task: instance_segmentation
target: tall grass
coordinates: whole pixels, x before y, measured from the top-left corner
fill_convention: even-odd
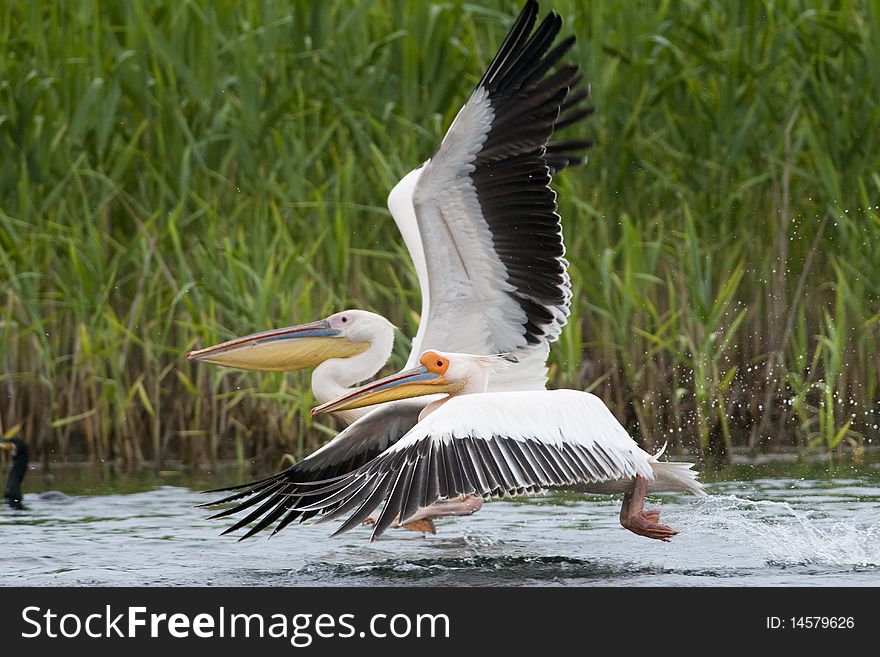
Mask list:
[[[429,155],[490,58],[519,7],[509,1],[423,3],[418,1],[64,3],[12,0],[0,8],[0,393],[0,434],[25,436],[45,463],[78,458],[135,464],[179,457],[192,464],[232,457],[274,468],[283,454],[300,457],[333,431],[310,421],[308,374],[260,375],[185,363],[185,351],[243,333],[315,318],[349,306],[381,311],[402,329],[390,368],[402,365],[417,323],[418,285],[383,200],[398,178]],[[587,167],[561,174],[557,185],[575,291],[573,316],[553,356],[553,384],[595,390],[648,448],[670,442],[722,460],[735,444],[763,450],[785,445],[852,451],[877,438],[880,309],[880,8],[875,2],[595,2],[552,2],[580,42],[573,53],[592,82],[596,117],[583,131],[598,140]]]

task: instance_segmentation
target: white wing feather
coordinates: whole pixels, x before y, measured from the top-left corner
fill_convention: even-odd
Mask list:
[[[397,517],[400,524],[436,502],[466,496],[496,497],[538,492],[551,488],[607,493],[628,490],[637,476],[647,479],[649,491],[686,490],[699,494],[703,492],[690,463],[659,462],[656,457],[640,449],[601,400],[592,394],[569,390],[469,394],[452,398],[413,427],[407,434],[369,463],[306,496],[318,499],[300,507],[308,513],[323,513],[322,522],[350,514],[336,533],[347,531],[360,523],[384,501],[385,505],[375,524],[373,537],[380,535]]]

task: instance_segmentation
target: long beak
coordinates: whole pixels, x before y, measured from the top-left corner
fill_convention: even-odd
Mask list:
[[[314,367],[331,358],[346,358],[362,353],[370,347],[369,342],[352,342],[337,329],[332,328],[327,320],[321,320],[316,322],[252,334],[199,350],[190,351],[186,356],[187,360],[198,360],[234,368],[264,371],[292,371]]]
[[[444,393],[454,394],[464,387],[466,380],[451,382],[442,375],[430,371],[424,366],[417,367],[383,378],[361,387],[346,395],[311,409],[311,415],[350,410],[401,399]]]

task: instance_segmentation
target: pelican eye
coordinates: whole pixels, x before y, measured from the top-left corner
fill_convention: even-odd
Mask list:
[[[438,367],[442,367],[444,363],[443,362],[442,360],[438,360],[436,364],[437,364]]]
[[[344,324],[345,323],[348,321],[347,317],[342,317],[341,320]]]

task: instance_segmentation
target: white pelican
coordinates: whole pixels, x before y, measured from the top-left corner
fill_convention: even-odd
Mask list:
[[[389,194],[388,205],[413,260],[422,293],[421,320],[406,367],[414,365],[425,342],[450,350],[474,353],[514,352],[520,364],[513,376],[493,382],[498,389],[539,389],[546,386],[546,355],[568,317],[571,293],[555,196],[550,186],[552,173],[585,160],[581,153],[591,142],[579,140],[550,142],[553,132],[579,121],[592,112],[581,105],[589,96],[576,66],[564,66],[550,76],[547,72],[575,43],[572,36],[550,50],[562,24],[559,16],[551,12],[529,40],[538,12],[537,1],[528,1],[501,48],[431,159],[404,177]],[[244,369],[288,371],[314,367],[311,389],[320,403],[336,398],[348,388],[375,375],[391,356],[395,328],[381,316],[361,310],[346,310],[318,322],[256,333],[188,353],[186,358]],[[353,413],[342,419],[350,421],[364,413]]]
[[[541,492],[552,488],[601,493],[624,492],[620,523],[635,534],[668,542],[678,532],[659,522],[659,511],[644,511],[646,492],[683,490],[703,494],[691,463],[662,462],[639,447],[597,396],[576,390],[486,392],[492,371],[506,364],[502,358],[431,351],[423,353],[418,367],[378,380],[312,410],[313,414],[363,407],[411,397],[443,393],[447,396],[430,403],[421,411],[419,421],[407,434],[368,463],[326,485],[296,493],[302,498],[319,498],[301,507],[304,512],[324,512],[321,522],[351,513],[334,536],[364,522],[383,501],[385,506],[374,524],[373,539],[396,521],[410,522],[438,503],[475,497],[490,498]]]
[[[582,120],[592,112],[581,105],[590,96],[576,65],[565,65],[551,71],[574,44],[574,36],[555,44],[562,18],[551,11],[533,33],[538,11],[537,1],[528,1],[473,93],[458,114],[432,158],[404,177],[391,192],[387,202],[414,262],[422,293],[421,320],[407,367],[415,365],[424,343],[448,350],[482,354],[505,352],[515,355],[516,365],[493,380],[491,390],[540,390],[546,388],[546,356],[569,316],[571,291],[555,194],[550,186],[552,172],[583,161],[581,151],[590,145],[586,140],[551,141],[554,131]],[[312,390],[320,403],[339,396],[352,385],[375,375],[390,355],[394,329],[383,317],[350,309],[314,323],[250,335],[188,354],[188,358],[258,370],[289,370],[316,366],[312,376]],[[234,489],[247,489],[216,503],[249,498],[213,517],[223,516],[254,506],[258,507],[228,531],[260,519],[246,537],[280,519],[276,532],[295,519],[305,519],[291,494],[301,483],[339,475],[364,464],[413,427],[426,400],[412,400],[370,411],[342,410],[344,422],[358,419],[329,443],[285,472]]]

